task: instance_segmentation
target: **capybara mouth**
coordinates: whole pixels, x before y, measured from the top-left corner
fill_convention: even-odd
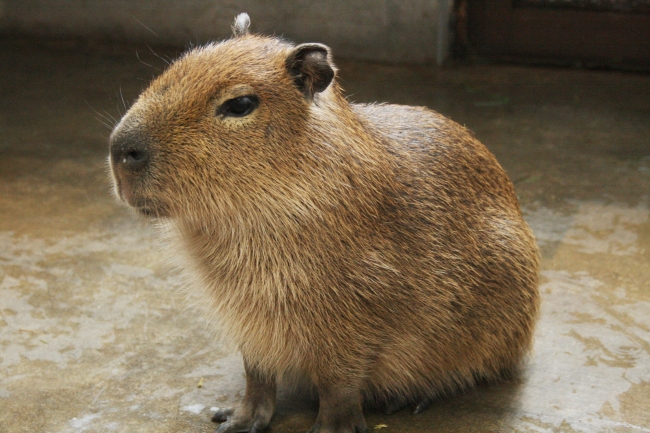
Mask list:
[[[137,206],[133,208],[141,215],[151,218],[163,218],[169,216],[165,208],[161,207],[154,207],[150,205],[145,206]]]
[[[157,218],[168,217],[169,213],[167,207],[161,204],[151,200],[136,200],[131,206],[137,213],[146,217]]]
[[[136,190],[131,183],[123,180],[119,175],[119,173],[115,173],[115,193],[118,198],[141,215],[154,218],[168,216],[167,208],[156,201],[148,198],[140,197]]]
[[[136,210],[139,214],[149,217],[155,217],[159,214],[156,210],[149,207],[137,207]]]

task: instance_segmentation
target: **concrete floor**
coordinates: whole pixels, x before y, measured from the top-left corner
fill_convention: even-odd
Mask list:
[[[164,63],[145,47],[96,45],[72,41],[52,42],[0,39],[0,359],[0,432],[211,432],[210,409],[237,401],[243,393],[243,367],[237,354],[223,347],[176,290],[175,273],[167,269],[152,230],[111,198],[105,163],[109,130],[102,123],[125,109],[121,100],[131,101]],[[650,432],[650,76],[591,71],[493,66],[454,67],[440,71],[426,67],[406,67],[340,62],[343,84],[353,100],[427,105],[468,126],[495,153],[515,183],[527,219],[534,229],[543,252],[542,311],[532,355],[521,378],[438,402],[422,415],[367,413],[368,425],[386,432],[436,431],[441,432]],[[316,403],[284,394],[271,429],[277,432],[305,431],[315,419]]]

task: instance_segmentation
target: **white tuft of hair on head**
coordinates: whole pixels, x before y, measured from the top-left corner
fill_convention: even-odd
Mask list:
[[[250,18],[248,14],[244,12],[236,16],[234,23],[232,27],[234,37],[238,37],[243,36],[248,34],[248,29],[250,25]]]

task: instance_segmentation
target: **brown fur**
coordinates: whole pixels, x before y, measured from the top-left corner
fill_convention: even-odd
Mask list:
[[[315,63],[305,56],[307,83],[301,88],[290,68],[295,65],[296,47],[276,38],[246,35],[191,51],[172,64],[138,99],[111,136],[112,167],[118,196],[145,214],[160,217],[171,237],[182,245],[189,269],[211,310],[244,357],[250,384],[242,407],[219,431],[263,430],[272,416],[276,379],[302,377],[314,385],[320,396],[321,410],[313,431],[363,431],[365,424],[360,409],[363,402],[405,403],[421,401],[473,385],[477,380],[497,378],[517,365],[530,346],[538,305],[538,253],[532,233],[522,218],[512,184],[491,153],[464,128],[433,111],[418,107],[349,104],[335,80],[321,92],[315,79],[324,59],[331,65],[328,51]],[[214,113],[223,101],[247,94],[258,95],[260,106],[245,118],[221,118]],[[150,157],[144,168],[131,169],[122,164],[122,155],[132,147],[145,149]]]

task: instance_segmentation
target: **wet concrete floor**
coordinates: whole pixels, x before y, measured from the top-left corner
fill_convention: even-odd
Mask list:
[[[146,47],[100,45],[83,42],[2,39],[0,51],[0,432],[212,432],[211,408],[230,404],[241,398],[244,382],[240,356],[223,346],[177,290],[176,272],[167,268],[152,229],[112,199],[105,164],[109,126],[164,64]],[[494,152],[515,183],[526,218],[533,227],[543,252],[542,309],[533,352],[520,378],[499,385],[484,387],[435,403],[424,415],[367,413],[368,425],[382,432],[650,432],[650,76],[610,72],[479,65],[438,69],[340,62],[343,85],[354,101],[380,101],[429,106],[468,126]],[[306,432],[316,416],[316,402],[284,394],[271,431]]]

